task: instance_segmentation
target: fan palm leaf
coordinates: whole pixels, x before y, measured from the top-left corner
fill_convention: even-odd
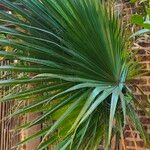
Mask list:
[[[112,138],[116,133],[122,135],[122,129],[125,127],[127,115],[133,121],[136,129],[140,131],[142,136],[147,144],[149,144],[147,136],[142,127],[134,109],[135,99],[127,84],[137,73],[137,65],[134,61],[132,54],[127,51],[128,47],[124,32],[121,27],[118,17],[114,14],[112,10],[99,0],[17,0],[21,5],[5,0],[0,0],[0,2],[12,12],[11,14],[0,10],[0,20],[4,23],[0,27],[0,32],[9,36],[0,40],[1,46],[9,46],[13,48],[13,51],[9,52],[0,51],[0,55],[12,60],[18,60],[17,63],[7,66],[1,66],[0,70],[19,72],[28,74],[24,78],[20,77],[14,79],[4,80],[0,80],[0,86],[8,86],[12,87],[24,84],[27,85],[27,89],[14,93],[13,92],[3,97],[1,101],[8,101],[12,100],[19,101],[31,101],[27,106],[21,107],[10,116],[23,115],[32,112],[42,112],[41,116],[24,125],[19,128],[27,129],[38,124],[44,124],[44,128],[40,131],[24,140],[19,144],[31,141],[39,137],[43,137],[43,140],[37,149],[41,150],[52,144],[57,144],[56,149],[61,150],[71,149],[72,150],[96,150],[100,143],[104,141],[106,150],[110,148],[110,143]]]

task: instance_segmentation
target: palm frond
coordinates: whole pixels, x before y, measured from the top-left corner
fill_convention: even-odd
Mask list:
[[[26,114],[30,112],[41,112],[44,114],[19,128],[29,128],[38,124],[46,124],[45,128],[21,142],[22,143],[28,142],[42,136],[44,138],[38,148],[40,150],[45,149],[48,145],[58,143],[55,149],[62,150],[70,149],[73,150],[96,150],[100,142],[104,141],[106,150],[110,148],[110,142],[113,136],[112,131],[115,126],[122,138],[122,130],[126,123],[126,116],[128,115],[136,125],[135,125],[142,133],[144,139],[148,144],[148,140],[138,122],[134,119],[135,113],[132,104],[135,100],[127,98],[132,94],[128,89],[127,81],[135,75],[137,65],[135,65],[131,54],[127,52],[127,46],[125,37],[118,18],[115,15],[112,10],[99,0],[18,0],[22,6],[16,4],[7,0],[0,0],[0,2],[12,12],[12,15],[0,10],[0,21],[4,22],[0,27],[0,33],[8,35],[7,38],[0,39],[0,45],[13,47],[13,51],[9,52],[0,51],[0,56],[8,58],[12,60],[18,60],[17,64],[6,66],[1,66],[0,70],[19,72],[26,72],[28,77],[0,81],[0,86],[12,86],[25,84],[30,88],[16,93],[12,93],[3,97],[1,101],[11,101],[9,100],[24,101],[30,99],[31,103],[24,107],[22,107],[10,116]]]

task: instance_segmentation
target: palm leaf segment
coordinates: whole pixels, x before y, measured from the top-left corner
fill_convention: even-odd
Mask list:
[[[134,75],[134,68],[131,63],[130,56],[124,51],[126,50],[125,39],[118,20],[110,9],[106,9],[105,5],[97,0],[19,0],[21,6],[6,0],[0,0],[0,2],[11,10],[12,15],[0,10],[0,20],[4,22],[0,27],[1,32],[12,38],[5,38],[0,40],[0,44],[4,46],[10,46],[15,50],[11,52],[0,51],[1,55],[7,57],[12,60],[17,59],[19,64],[7,66],[0,66],[1,70],[9,70],[20,72],[27,72],[27,77],[7,80],[1,80],[0,86],[11,86],[25,84],[33,84],[30,88],[17,93],[12,93],[6,96],[1,100],[5,101],[14,99],[21,101],[33,99],[28,105],[17,110],[13,115],[21,115],[30,112],[42,112],[43,114],[38,118],[21,127],[29,128],[37,124],[45,124],[43,129],[22,142],[27,142],[42,136],[43,140],[37,149],[41,150],[52,144],[58,143],[56,149],[61,150],[70,149],[75,150],[82,149],[96,150],[100,142],[105,141],[105,149],[109,149],[111,139],[116,132],[122,134],[121,129],[124,127],[127,113],[134,123],[138,121],[133,117],[134,111],[130,104],[130,100],[127,95],[127,91],[126,82],[130,74]],[[140,125],[136,127],[143,131]],[[142,132],[143,137],[146,135]]]

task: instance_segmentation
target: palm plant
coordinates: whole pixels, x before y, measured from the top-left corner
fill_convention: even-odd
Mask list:
[[[20,143],[28,142],[42,136],[43,140],[37,149],[40,150],[45,149],[48,145],[57,143],[56,149],[61,150],[89,150],[96,150],[101,142],[103,142],[106,150],[110,148],[111,139],[116,135],[123,140],[123,130],[128,119],[133,123],[133,125],[141,134],[146,143],[149,145],[149,139],[141,124],[136,112],[136,106],[143,108],[141,104],[135,98],[130,88],[131,86],[130,81],[137,75],[139,66],[135,61],[131,52],[127,51],[130,45],[126,42],[126,38],[118,19],[113,12],[112,7],[106,7],[105,3],[98,0],[18,0],[21,5],[5,0],[0,0],[0,3],[10,9],[12,14],[0,10],[0,20],[4,23],[0,27],[0,32],[7,35],[7,38],[0,39],[1,46],[10,46],[14,50],[10,52],[0,51],[0,55],[7,57],[11,60],[19,60],[15,64],[7,66],[1,66],[0,70],[18,72],[27,74],[25,76],[7,80],[0,80],[0,86],[7,86],[12,87],[26,85],[26,89],[18,92],[8,94],[1,99],[1,101],[31,101],[27,106],[21,106],[13,113],[9,117],[24,115],[30,112],[41,112],[42,115],[28,123],[24,124],[20,128],[27,129],[38,124],[44,124],[44,128]]]

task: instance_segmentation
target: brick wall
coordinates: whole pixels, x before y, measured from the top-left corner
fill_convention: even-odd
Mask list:
[[[139,62],[143,67],[142,71],[147,73],[150,72],[150,38],[145,35],[145,36],[139,39],[138,40],[133,48],[133,50],[139,50],[137,54],[137,58],[139,61]],[[146,148],[143,141],[138,133],[138,131],[133,131],[135,130],[131,128],[133,127],[129,125],[126,126],[125,136],[125,140],[126,150],[146,150]],[[149,99],[150,101],[150,74],[146,74],[148,75],[144,75],[141,77],[138,78],[133,82],[140,87]],[[139,117],[145,129],[149,134],[150,132],[150,117],[146,116],[144,112],[142,110],[138,110]],[[143,97],[140,93],[138,89],[136,89],[135,88],[134,93],[138,99],[142,102],[143,98]],[[145,105],[143,101],[143,106]]]
[[[15,148],[12,148],[18,143],[20,139],[19,134],[18,132],[14,132],[14,129],[16,125],[19,125],[20,121],[17,117],[13,118],[6,119],[6,118],[16,106],[17,105],[13,102],[0,102],[0,150],[15,150]],[[0,78],[2,79],[6,79],[11,78],[9,77],[13,75],[10,72],[0,71]],[[10,89],[7,87],[0,87],[0,98],[9,93]],[[0,65],[9,65],[10,63],[10,61],[8,60],[0,60]]]

